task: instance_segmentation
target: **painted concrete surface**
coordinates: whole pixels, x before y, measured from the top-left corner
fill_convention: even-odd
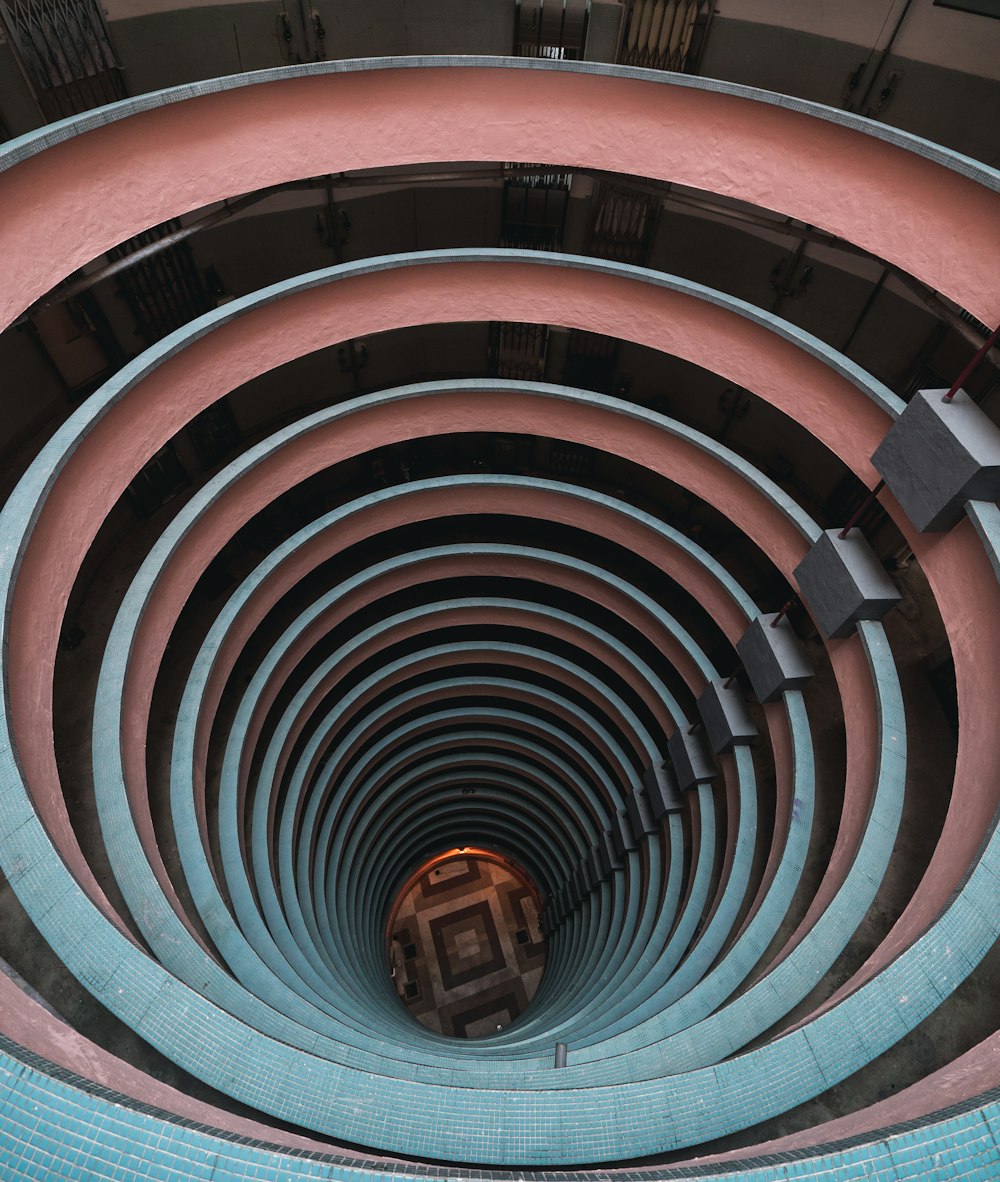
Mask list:
[[[202,934],[181,913],[158,849],[146,788],[145,750],[155,671],[200,570],[250,516],[308,473],[390,440],[485,428],[559,435],[660,470],[720,508],[789,576],[820,531],[771,481],[715,443],[623,402],[570,391],[506,387],[490,402],[474,382],[371,397],[258,450],[238,483],[220,482],[147,586],[139,580],[137,629],[126,650],[110,650],[94,742],[106,837],[134,885],[130,903],[148,934],[164,916],[181,978],[212,977],[212,1003],[139,953],[87,900],[19,793],[21,768],[6,770],[5,868],[36,920],[92,989],[147,1037],[202,1074],[282,1118],[422,1154],[551,1164],[682,1145],[767,1116],[831,1086],[915,1028],[931,1007],[973,971],[997,933],[988,911],[997,850],[992,828],[997,761],[988,725],[999,679],[986,625],[997,616],[997,507],[969,506],[970,520],[938,540],[916,537],[890,495],[883,498],[927,571],[955,655],[961,723],[951,806],[926,872],[887,935],[803,1021],[774,1040],[731,1057],[810,992],[809,972],[846,944],[884,877],[902,801],[906,731],[892,651],[875,623],[829,648],[847,730],[845,812],[828,868],[809,911],[787,910],[795,927],[783,952],[769,957],[763,931],[778,898],[787,902],[806,866],[814,800],[809,712],[796,692],[767,717],[777,780],[775,825],[787,839],[773,843],[758,896],[725,960],[675,1003],[666,1028],[649,993],[641,1003],[589,986],[587,1020],[599,1046],[601,1023],[638,1019],[607,1060],[585,1043],[556,1081],[516,1054],[491,1071],[457,1057],[448,1084],[437,1083],[448,1057],[429,1051],[424,1061],[399,1065],[400,1079],[366,1068],[385,1051],[360,967],[376,912],[347,868],[360,864],[380,808],[399,800],[379,852],[411,850],[405,829],[418,795],[414,780],[394,794],[389,765],[362,763],[352,775],[364,789],[343,807],[343,832],[322,821],[331,876],[316,878],[314,927],[350,1003],[355,1032],[375,1037],[326,1043],[278,1006],[291,1003],[267,973],[253,966],[262,993],[248,997],[224,979]],[[792,408],[788,379],[816,393],[795,409],[806,426],[873,484],[868,455],[893,418],[893,402],[836,356],[724,301],[606,267],[467,258],[340,273],[337,282],[231,308],[214,331],[143,372],[101,418],[90,406],[58,436],[5,510],[4,520],[30,533],[30,544],[3,563],[18,583],[3,624],[9,641],[11,734],[58,846],[106,917],[115,913],[87,866],[61,805],[51,733],[51,682],[62,607],[96,526],[144,458],[203,404],[255,373],[344,335],[459,315],[524,319],[524,311],[608,333],[629,321],[635,338],[739,374],[777,405]],[[658,839],[629,855],[621,877],[592,882],[565,934],[556,980],[570,981],[569,967],[605,966],[632,989],[646,965],[613,931],[650,939],[637,872],[660,875],[666,845]],[[687,843],[698,854],[682,890],[676,860],[670,863],[678,920],[661,953],[702,970],[695,924],[709,907],[715,842],[713,790],[703,787],[689,810]],[[882,144],[879,184],[917,178],[929,203],[963,210],[958,237],[993,205],[967,178]],[[976,1134],[992,1112],[988,1103],[913,1132],[920,1154],[963,1155],[969,1176],[991,1166]],[[765,104],[748,114],[740,99],[694,88],[678,90],[684,111],[742,110],[754,128],[791,128],[802,115]],[[768,973],[724,1009],[699,1011],[730,966],[764,959]],[[905,1178],[911,1141],[885,1134],[859,1157]],[[824,144],[862,159],[874,142],[827,120]],[[647,758],[654,747],[610,692],[607,716]],[[7,1094],[11,1131],[23,1096],[33,1105],[40,1079],[22,1066]],[[245,113],[247,93],[234,91],[205,99],[222,137],[234,108]],[[573,74],[578,114],[608,82]],[[414,77],[389,74],[379,101],[398,103]],[[625,799],[612,788],[592,819],[604,825]],[[800,188],[822,213],[817,163]],[[219,179],[205,159],[192,176],[189,193]],[[415,726],[423,757],[448,750]],[[232,826],[226,826],[230,867],[244,857]],[[293,717],[273,741],[275,766],[285,760],[278,748],[298,724]],[[451,102],[467,81],[460,70],[444,79]],[[504,1074],[526,1074],[521,1087],[496,1089]],[[371,78],[355,74],[357,94],[375,94]],[[16,187],[40,160],[10,169]],[[737,830],[729,830],[727,857],[735,867]],[[62,1090],[65,1112],[86,1102]],[[537,101],[542,70],[524,92]],[[24,1158],[23,1136],[4,1150]],[[71,154],[81,141],[67,141],[51,151]],[[249,1025],[235,1016],[246,1003],[253,1007]],[[496,102],[489,76],[479,98]],[[620,78],[623,100],[639,80]],[[135,116],[147,131],[160,113]],[[362,880],[383,891],[386,873]],[[714,582],[692,570],[692,587]],[[696,343],[679,344],[676,324]],[[488,823],[508,832],[495,810]]]

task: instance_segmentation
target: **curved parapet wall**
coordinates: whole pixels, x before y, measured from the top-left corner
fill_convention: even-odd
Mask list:
[[[72,1164],[93,1176],[146,1175],[319,1177],[389,1168],[384,1155],[487,1167],[574,1167],[672,1153],[742,1131],[825,1092],[878,1058],[952,995],[997,939],[999,751],[991,716],[1000,692],[997,506],[976,500],[950,533],[920,535],[888,490],[878,495],[925,571],[955,658],[960,723],[950,803],[933,856],[884,938],[816,1001],[810,1000],[868,915],[890,866],[909,779],[905,697],[880,608],[812,650],[844,728],[843,803],[835,841],[805,907],[800,902],[816,837],[818,720],[805,674],[752,703],[760,738],[707,751],[700,703],[711,686],[730,688],[748,635],[795,646],[789,631],[701,544],[627,497],[537,475],[451,473],[352,496],[280,540],[211,611],[188,611],[212,562],[288,492],[390,444],[489,432],[554,440],[618,460],[707,504],[754,545],[759,563],[797,593],[804,561],[824,539],[822,525],[748,458],[680,422],[626,400],[552,384],[475,379],[385,389],[314,413],[257,442],[199,489],[161,532],[131,580],[105,642],[93,715],[93,792],[116,893],[103,890],[67,815],[53,735],[57,645],[66,606],[98,532],[141,467],[203,408],[255,377],[328,345],[390,329],[465,321],[541,321],[637,342],[734,380],[794,420],[867,488],[880,481],[871,457],[906,408],[890,391],[826,344],[743,302],[674,277],[572,255],[476,250],[392,256],[310,273],[235,301],[180,330],[126,366],[54,433],[3,508],[0,867],[32,921],[63,964],[110,1012],[180,1067],[258,1114],[254,1121],[193,1102],[85,1043],[3,977],[0,1160],[13,1178]],[[681,182],[801,217],[900,265],[984,319],[999,319],[1000,200],[996,173],[899,133],[773,95],[638,71],[491,61],[410,59],[295,69],[166,92],[69,121],[0,151],[4,319],[11,320],[72,269],[146,226],[237,193],[323,171],[459,159],[521,160],[606,169]],[[548,898],[549,965],[532,1007],[498,1035],[462,1044],[415,1025],[400,1007],[385,967],[383,927],[397,889],[427,855],[469,834],[519,861]],[[878,1109],[858,1111],[791,1143],[776,1177],[869,1166],[917,1178],[930,1158],[973,1169],[996,1160],[996,1055],[990,1039]],[[152,707],[166,668],[185,662],[163,782],[148,755],[161,739]],[[774,1177],[776,1141],[718,1167],[748,1177]],[[484,533],[474,541],[414,543],[423,530],[456,520]],[[545,527],[536,543],[490,535],[493,521]],[[773,834],[758,834],[759,789],[773,782]],[[169,793],[171,850],[153,805]],[[312,134],[336,110],[342,137]],[[568,1065],[553,1069],[554,1043],[570,1045]],[[758,683],[750,657],[738,693]],[[899,217],[871,216],[888,199]]]
[[[0,238],[13,282],[6,294],[13,307],[30,303],[36,277],[49,272],[41,291],[106,248],[148,226],[228,196],[305,176],[417,162],[520,160],[652,177],[743,199],[819,226],[919,276],[988,323],[997,321],[1000,289],[991,261],[999,243],[997,170],[891,128],[800,100],[702,79],[587,63],[539,63],[528,59],[410,58],[305,65],[189,85],[132,99],[59,124],[4,146],[11,195],[45,189],[54,173],[78,170],[74,187],[57,186],[43,210],[33,201],[13,201]],[[45,237],[32,236],[32,223],[44,217]],[[893,218],[882,217],[885,201],[891,201]],[[324,132],[332,123],[341,133],[334,139]]]

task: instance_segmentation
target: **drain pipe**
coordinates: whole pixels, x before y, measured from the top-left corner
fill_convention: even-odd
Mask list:
[[[557,1042],[555,1045],[554,1068],[558,1069],[567,1067],[567,1059],[568,1045],[564,1042]]]

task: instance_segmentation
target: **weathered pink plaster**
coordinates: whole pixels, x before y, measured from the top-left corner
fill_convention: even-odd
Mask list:
[[[753,331],[758,356],[773,346],[777,356],[772,372],[762,360],[739,380],[750,389],[759,378],[763,395],[785,402],[788,381],[803,391],[802,365],[822,382],[832,375],[811,357],[732,314],[675,293],[593,273],[538,266],[468,263],[385,271],[307,291],[259,309],[197,341],[145,378],[95,426],[66,464],[42,511],[13,596],[10,660],[20,685],[12,706],[13,727],[29,784],[58,785],[53,747],[27,738],[51,733],[49,674],[72,577],[103,518],[140,466],[195,413],[241,383],[282,362],[345,337],[362,336],[394,326],[457,319],[523,319],[526,306],[533,316],[664,347],[664,334],[695,359],[713,365],[738,343],[745,328]],[[710,501],[746,531],[787,572],[804,554],[804,540],[789,523],[775,515],[767,527],[755,526],[751,502],[766,503],[736,475],[687,442],[673,438],[655,461],[641,440],[666,439],[655,427],[596,408],[566,403],[564,436],[651,465]],[[516,393],[463,405],[449,394],[451,411],[435,419],[433,399],[407,403],[404,416],[394,404],[365,409],[329,430],[336,437],[328,449],[324,430],[291,446],[303,461],[302,473],[397,439],[454,431],[489,430],[553,432],[552,413],[535,404],[535,414],[522,419]],[[92,878],[70,828],[58,789],[37,795],[37,805],[65,859],[85,886]],[[288,482],[276,457],[254,469],[255,505],[267,504]],[[233,531],[248,517],[241,494],[224,496],[213,512],[213,522],[229,520]],[[855,453],[868,454],[880,434],[870,416],[860,412],[854,426],[867,440]],[[840,398],[871,412],[875,407],[853,386],[837,377]],[[154,846],[151,818],[140,801],[135,818],[144,844]],[[136,758],[126,761],[126,782],[139,783],[144,773]],[[165,890],[166,873],[154,849],[150,864]],[[209,527],[201,525],[184,544],[187,552]],[[695,331],[699,311],[709,319],[705,337]],[[45,604],[27,588],[46,586]],[[137,735],[144,725],[139,715],[128,720]],[[174,563],[160,592],[179,576]],[[734,375],[739,366],[739,351],[731,357]]]
[[[590,168],[656,178],[752,202],[832,232],[911,273],[991,324],[1000,320],[1000,283],[993,263],[1000,252],[1000,196],[939,165],[866,135],[786,109],[719,94],[637,80],[494,68],[426,67],[295,78],[194,98],[119,121],[52,147],[0,176],[0,249],[9,277],[0,306],[0,324],[5,324],[72,270],[149,226],[240,193],[308,176],[400,164],[511,160]]]
[[[161,368],[108,415],[71,458],[40,517],[15,596],[11,641],[12,680],[19,688],[13,703],[18,750],[43,810],[58,818],[60,804],[38,788],[55,784],[50,714],[52,664],[62,611],[75,572],[99,522],[142,461],[196,411],[254,373],[321,344],[399,324],[466,318],[525,319],[525,314],[655,344],[669,341],[677,296],[621,281],[540,267],[472,264],[440,268],[413,268],[401,278],[390,271],[300,296],[259,311],[203,340]],[[804,542],[786,523],[771,529],[770,507],[729,471],[680,440],[669,440],[650,427],[595,408],[568,407],[565,417],[526,394],[466,405],[460,395],[435,395],[415,404],[359,411],[350,421],[295,448],[301,475],[376,444],[450,430],[530,431],[606,448],[657,469],[715,503],[789,573],[804,552]],[[962,728],[953,802],[938,851],[906,912],[864,971],[869,974],[925,926],[960,877],[993,815],[1000,753],[994,749],[989,711],[1000,689],[1000,673],[983,638],[984,621],[1000,619],[997,584],[971,527],[965,523],[947,536],[911,539],[937,596],[956,658]],[[810,430],[842,448],[845,461],[864,469],[877,424],[870,415],[852,413],[860,395],[845,382],[836,396],[828,389],[828,401],[797,389],[795,405],[816,419]],[[795,369],[786,344],[764,334],[747,347],[754,363],[742,369],[736,355],[723,362],[738,368],[744,385],[749,371],[779,406],[784,396],[776,387]],[[719,310],[711,309],[704,325],[690,317],[688,355],[707,365],[720,344]],[[261,464],[256,503],[265,504],[285,486],[286,477],[275,464]],[[225,497],[212,521],[234,531],[248,514],[241,497]],[[129,749],[142,738],[143,720],[130,720]],[[166,583],[183,588],[182,562],[171,567]],[[192,555],[203,542],[196,529],[185,548]],[[882,499],[899,521],[901,516],[888,493]],[[42,584],[49,594],[42,598],[25,590]],[[49,826],[65,840],[68,826]],[[669,295],[670,316],[658,300]],[[74,854],[71,833],[63,851]],[[962,594],[949,594],[959,580]]]

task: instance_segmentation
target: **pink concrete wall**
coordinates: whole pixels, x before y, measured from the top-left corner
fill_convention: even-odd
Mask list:
[[[913,274],[992,325],[1000,319],[1000,281],[993,263],[1000,247],[1000,197],[955,172],[880,140],[782,108],[705,91],[626,79],[540,71],[445,67],[389,70],[296,78],[193,98],[105,126],[55,146],[0,176],[0,202],[9,210],[0,229],[0,250],[10,276],[0,308],[0,324],[5,324],[66,274],[144,228],[227,197],[302,177],[399,164],[510,160],[592,168],[660,179],[752,202],[832,232]]]

